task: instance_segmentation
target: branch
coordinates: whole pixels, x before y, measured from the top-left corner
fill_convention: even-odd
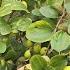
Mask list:
[[[66,14],[65,9],[63,9],[63,13],[59,20],[58,21],[55,29],[54,30],[54,34],[56,32],[59,25]]]
[[[63,9],[63,11],[62,15],[61,15],[59,20],[58,21],[56,26],[53,32],[55,33],[55,31],[56,33],[59,25],[62,21],[66,14],[65,9]],[[49,52],[48,50],[48,53],[46,54],[50,54],[52,52],[52,48]],[[49,42],[48,49],[49,50],[51,45],[51,44]]]

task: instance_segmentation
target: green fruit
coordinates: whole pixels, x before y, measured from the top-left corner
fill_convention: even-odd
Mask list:
[[[18,61],[20,62],[24,62],[25,60],[25,58],[23,56],[19,58]]]
[[[23,56],[21,57],[17,60],[16,65],[18,65],[22,64],[25,60],[25,58]]]
[[[33,44],[30,40],[27,40],[26,44],[27,42],[27,46],[31,47]]]
[[[24,53],[24,57],[28,59],[29,57],[30,59],[31,55],[30,50],[28,50]]]
[[[24,40],[23,43],[24,46],[28,48],[32,47],[33,45],[33,43],[29,40]]]
[[[38,44],[34,46],[34,52],[36,53],[40,53],[41,48],[42,47]]]
[[[66,70],[70,70],[70,66],[67,66],[63,69]]]
[[[41,55],[46,55],[47,51],[47,48],[45,47],[43,47],[40,52]]]

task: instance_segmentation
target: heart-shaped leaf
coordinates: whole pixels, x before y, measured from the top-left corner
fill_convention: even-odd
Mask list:
[[[64,55],[57,55],[52,57],[50,62],[51,66],[52,66],[56,69],[54,70],[63,70],[64,68],[67,64],[66,56]]]
[[[59,52],[64,50],[67,49],[70,44],[70,36],[65,32],[59,31],[55,33],[51,40],[51,48]]]
[[[6,50],[6,43],[1,41],[0,42],[0,53],[4,53]]]
[[[47,18],[57,18],[58,16],[58,12],[50,6],[44,6],[40,8],[40,13]]]
[[[26,31],[31,23],[32,23],[32,20],[29,18],[25,18],[21,17],[16,19],[12,22],[12,28],[13,30]]]
[[[50,24],[46,21],[44,20],[39,20],[41,21],[37,21],[30,25],[26,32],[26,37],[30,40],[34,42],[42,42],[49,41],[53,33],[52,34],[52,29]]]
[[[0,15],[1,17],[9,14],[13,11],[11,10],[23,10],[27,12],[28,12],[27,7],[25,4],[20,1],[16,0],[3,0],[0,8]]]
[[[10,33],[11,31],[11,26],[6,23],[1,17],[0,19],[0,34],[5,35]]]
[[[32,57],[30,61],[32,69],[33,70],[55,70],[53,67],[48,64],[47,64],[46,60],[39,55],[36,55]]]

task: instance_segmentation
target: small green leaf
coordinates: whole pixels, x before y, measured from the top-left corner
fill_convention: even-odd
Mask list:
[[[0,15],[1,17],[9,14],[13,11],[11,10],[23,10],[27,12],[28,12],[27,7],[25,4],[20,1],[14,0],[3,0],[0,8]],[[26,2],[26,4],[27,4],[27,3]]]
[[[30,25],[26,32],[26,37],[30,40],[34,42],[42,42],[49,41],[53,33],[52,34],[52,29],[50,24],[46,21],[44,20],[39,20],[41,21],[37,21]]]
[[[53,56],[50,61],[50,65],[54,67],[55,69],[56,70],[63,70],[64,68],[67,64],[66,56],[62,55],[55,55],[57,56]]]
[[[38,16],[42,16],[39,10],[40,9],[35,8],[37,9],[32,10],[32,14]]]
[[[50,64],[47,64],[46,60],[39,55],[34,55],[31,59],[30,61],[32,69],[33,70],[56,70],[51,66],[48,65]]]
[[[23,10],[27,12],[28,12],[27,7],[27,6],[20,1],[16,1],[10,4],[13,6],[11,7],[13,11],[14,10]]]
[[[12,11],[10,8],[10,4],[6,4],[8,5],[5,5],[1,7],[0,8],[0,17],[10,14]]]
[[[13,30],[26,31],[31,23],[32,23],[32,20],[29,18],[25,18],[21,17],[16,19],[12,22],[12,28]]]
[[[0,33],[3,35],[9,34],[11,31],[11,26],[7,24],[4,20],[0,18]]]
[[[65,32],[59,31],[55,33],[51,40],[51,48],[59,52],[64,50],[67,49],[70,44],[70,36]]]
[[[1,42],[0,40],[0,53],[4,53],[6,50],[6,43],[5,42]]]
[[[58,16],[58,12],[50,6],[44,6],[40,8],[40,13],[47,18],[57,18]]]

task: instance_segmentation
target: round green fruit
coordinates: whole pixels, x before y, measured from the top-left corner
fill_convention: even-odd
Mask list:
[[[31,47],[33,44],[30,40],[27,40],[26,44],[27,42],[27,46]]]
[[[30,50],[28,50],[24,53],[24,57],[28,59],[29,57],[30,59],[31,55]]]
[[[19,57],[16,63],[16,65],[18,65],[22,64],[25,60],[26,59],[22,56],[20,57]]]
[[[40,53],[41,47],[39,44],[38,44],[33,47],[34,49],[35,54],[36,53]]]
[[[32,47],[33,45],[33,44],[30,40],[26,40],[26,38],[23,43],[24,46],[28,48]]]
[[[43,47],[40,52],[41,55],[46,55],[47,51],[47,48],[45,47]]]
[[[63,69],[66,70],[70,70],[70,66],[67,66]]]

